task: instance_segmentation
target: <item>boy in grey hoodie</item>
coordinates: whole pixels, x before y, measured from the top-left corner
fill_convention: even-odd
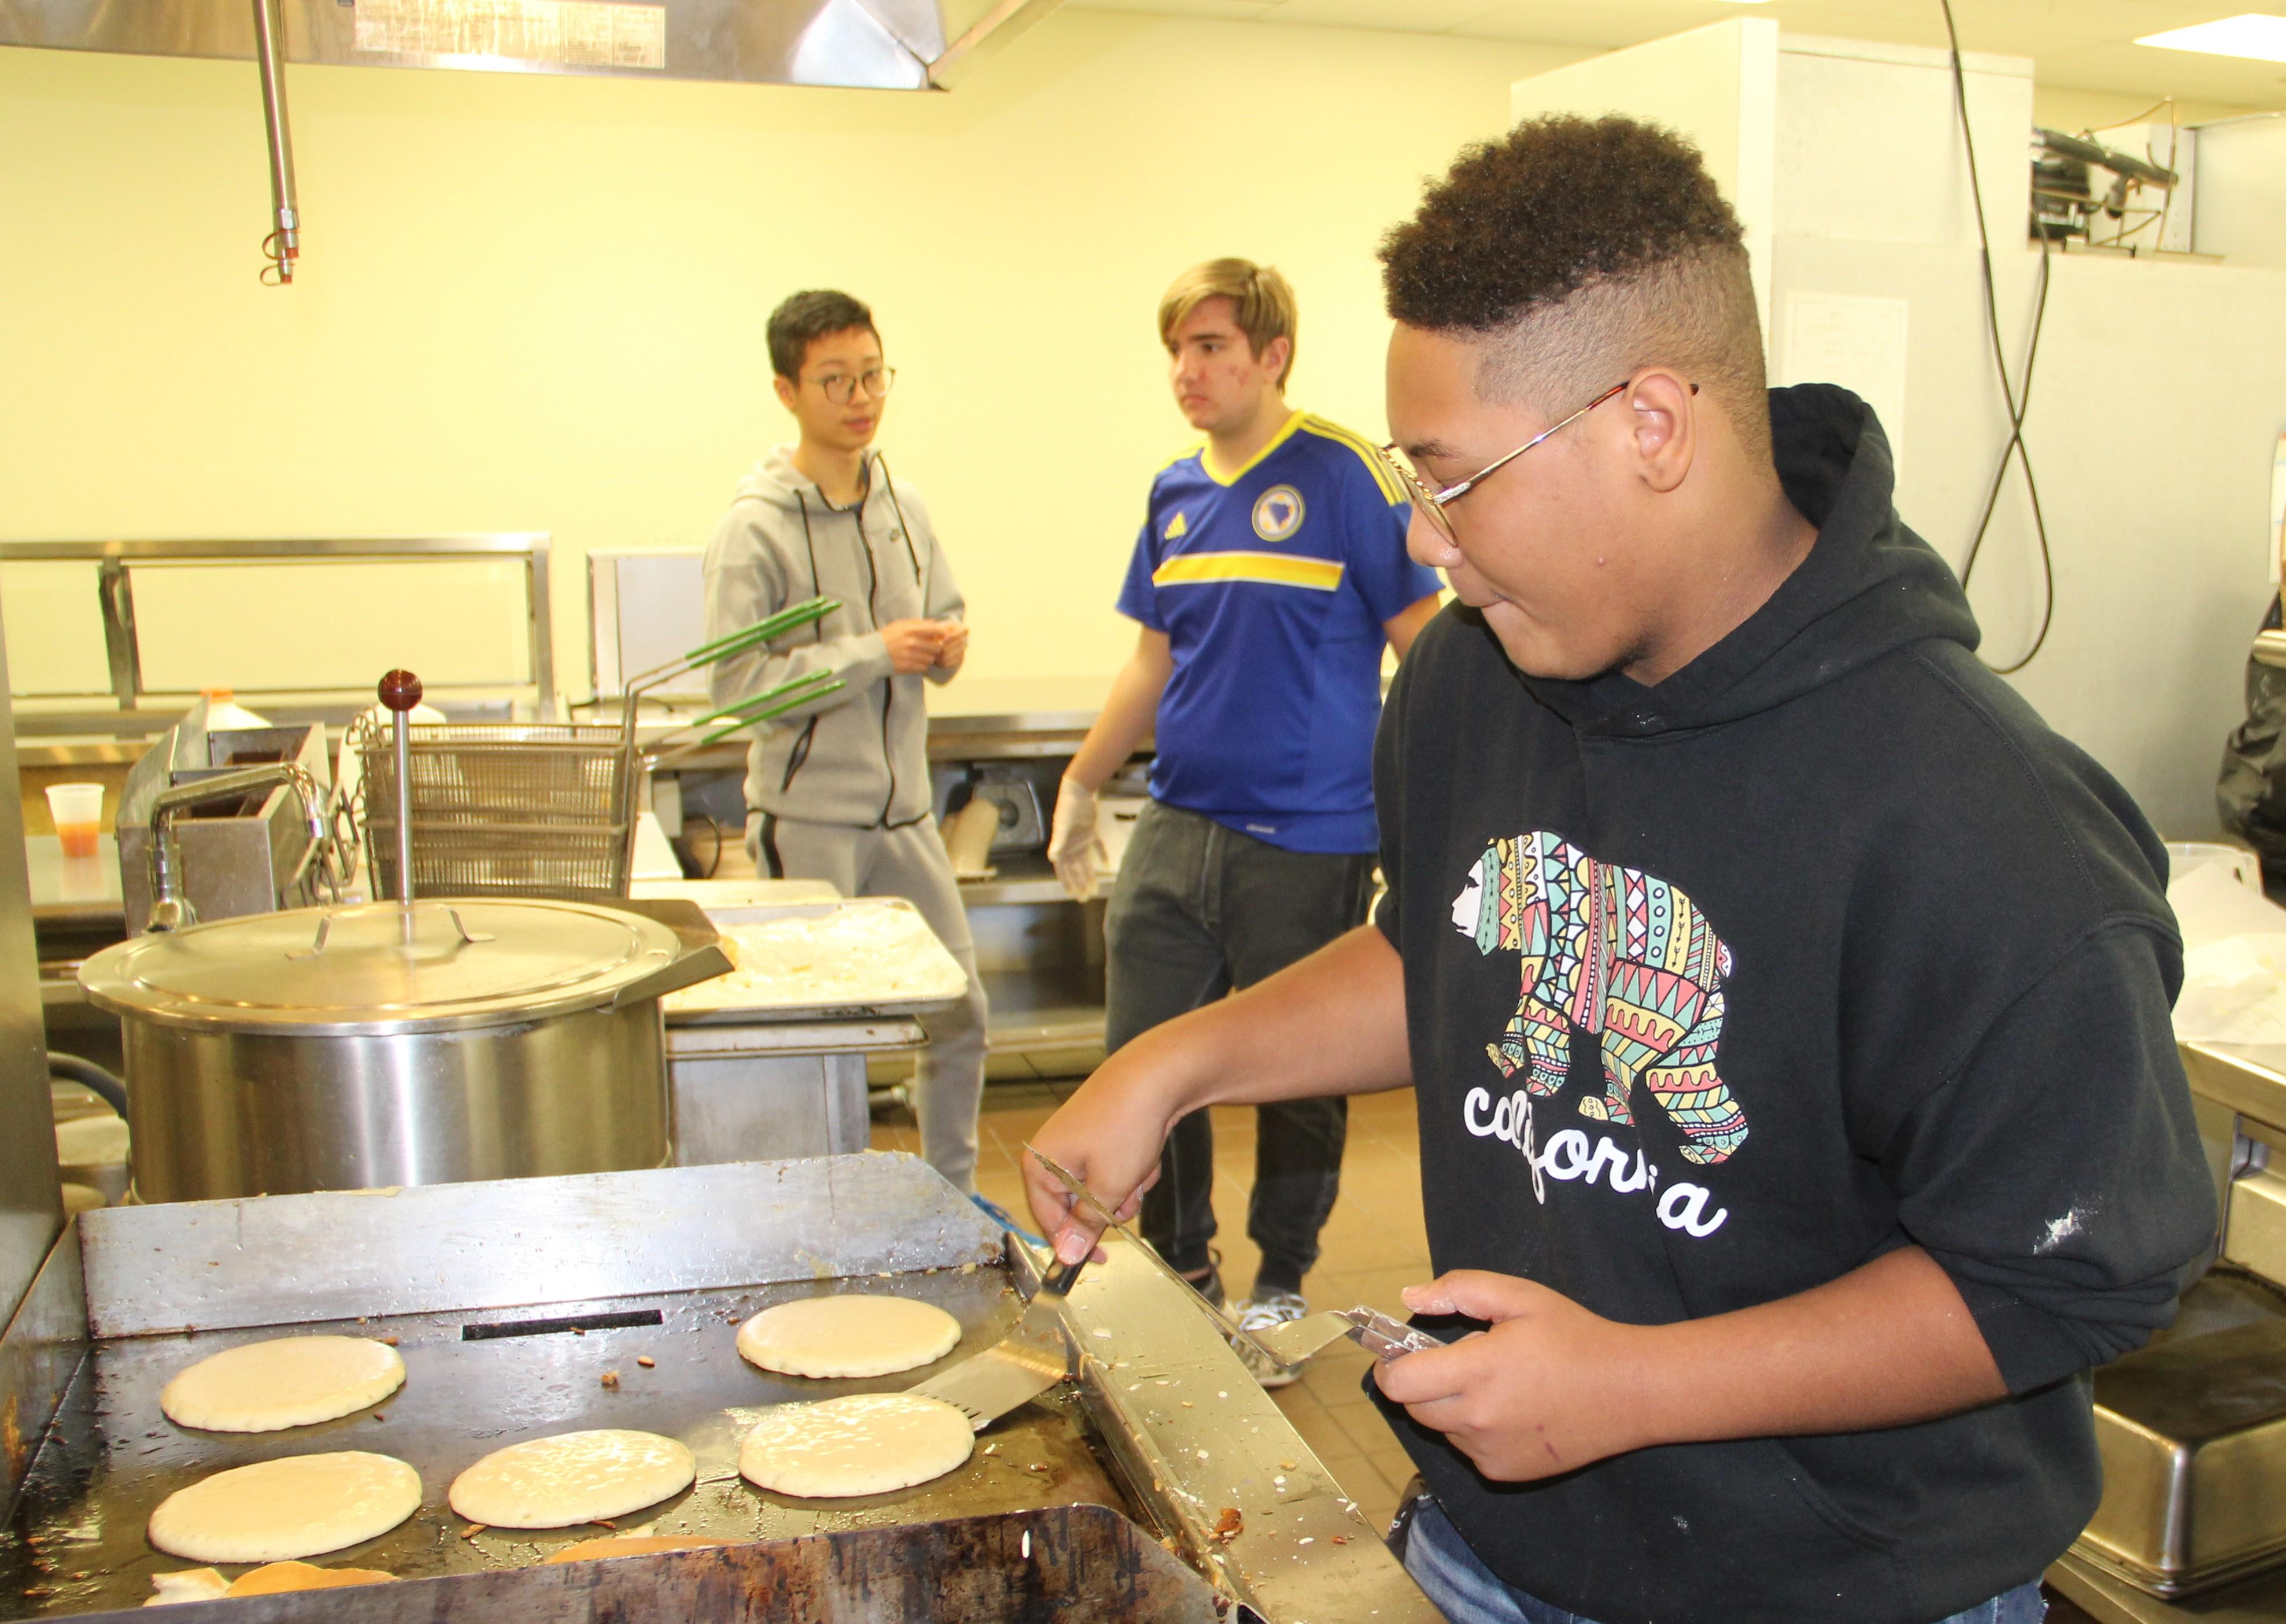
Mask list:
[[[969,974],[966,999],[923,1022],[930,1040],[916,1070],[915,1100],[926,1160],[959,1189],[973,1194],[988,1010],[950,861],[933,820],[923,681],[949,682],[966,657],[964,601],[917,492],[896,484],[872,443],[894,373],[886,367],[869,308],[843,293],[814,290],[792,296],[773,312],[767,327],[776,395],[800,425],[799,443],[776,448],[743,480],[705,556],[706,634],[711,641],[818,595],[842,604],[822,622],[712,668],[712,699],[724,706],[820,669],[832,671],[843,686],[762,726],[751,748],[746,792],[749,853],[768,877],[825,879],[846,895],[887,895],[909,898]]]

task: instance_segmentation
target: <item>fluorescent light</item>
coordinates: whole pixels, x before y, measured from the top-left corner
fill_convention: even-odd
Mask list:
[[[2286,17],[2272,14],[2247,13],[2194,26],[2165,31],[2137,39],[2135,43],[2167,49],[2286,63]]]

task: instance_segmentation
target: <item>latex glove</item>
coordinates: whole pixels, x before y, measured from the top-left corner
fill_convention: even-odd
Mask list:
[[[1052,821],[1048,855],[1065,889],[1074,900],[1084,902],[1096,894],[1102,871],[1108,863],[1108,852],[1100,835],[1097,793],[1068,777],[1060,781]]]

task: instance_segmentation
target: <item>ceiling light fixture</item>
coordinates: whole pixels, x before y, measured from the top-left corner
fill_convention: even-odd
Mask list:
[[[2138,38],[2134,43],[2166,49],[2286,63],[2286,15],[2247,13],[2201,24],[2166,31]]]

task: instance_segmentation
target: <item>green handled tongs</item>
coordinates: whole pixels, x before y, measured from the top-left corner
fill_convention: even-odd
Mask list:
[[[761,646],[791,631],[815,624],[841,607],[840,601],[820,595],[791,606],[749,626],[689,650],[681,660],[639,676],[631,686],[645,687]]]
[[[716,711],[674,730],[678,733],[724,723],[694,741],[661,753],[656,746],[647,758],[651,769],[674,761],[740,731],[840,690],[847,684],[831,671],[820,668]],[[641,693],[690,672],[764,646],[784,635],[817,623],[840,608],[840,601],[821,595],[790,606],[749,626],[690,650],[680,659],[643,673],[627,683],[626,703],[631,716]]]

